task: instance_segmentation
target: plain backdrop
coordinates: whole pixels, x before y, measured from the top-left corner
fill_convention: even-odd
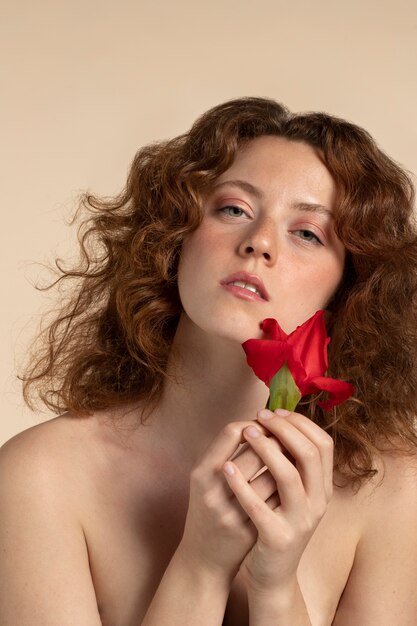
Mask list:
[[[0,0],[1,95],[0,100],[1,146],[1,373],[0,444],[18,432],[54,415],[32,412],[25,407],[16,375],[44,310],[54,304],[50,297],[36,291],[33,285],[44,280],[42,265],[52,264],[56,257],[70,258],[77,254],[76,231],[68,226],[79,192],[88,189],[103,195],[113,195],[123,187],[128,167],[137,149],[147,142],[169,138],[187,130],[196,117],[213,105],[231,98],[247,95],[266,96],[285,102],[293,111],[322,110],[349,119],[368,129],[384,150],[411,172],[417,172],[417,3],[413,0],[287,0],[212,0],[203,3],[198,0]]]

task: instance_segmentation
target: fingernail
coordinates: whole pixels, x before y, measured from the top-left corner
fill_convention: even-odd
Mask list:
[[[249,435],[249,436],[253,438],[257,438],[260,436],[260,432],[256,427],[250,426],[245,429],[245,433]]]
[[[288,416],[291,412],[285,409],[276,409],[275,412],[276,415],[280,417],[284,417]]]
[[[258,412],[258,417],[263,420],[267,420],[272,418],[273,417],[273,413],[270,411],[266,409],[263,409]]]
[[[231,463],[227,462],[226,464],[225,462],[224,468],[223,468],[226,474],[227,473],[229,475],[233,475],[235,472],[233,465]]]

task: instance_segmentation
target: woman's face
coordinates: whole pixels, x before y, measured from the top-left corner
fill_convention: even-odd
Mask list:
[[[342,277],[345,255],[344,247],[334,232],[332,213],[337,195],[334,180],[314,149],[307,144],[273,136],[263,136],[252,141],[239,150],[233,165],[219,177],[204,201],[204,215],[201,225],[185,241],[180,258],[178,284],[186,322],[208,333],[241,342],[251,337],[261,337],[260,322],[269,316],[276,319],[288,334],[320,309],[324,308],[336,289]]]

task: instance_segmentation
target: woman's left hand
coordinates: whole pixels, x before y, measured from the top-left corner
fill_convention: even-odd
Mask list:
[[[232,491],[258,532],[258,540],[240,565],[240,574],[248,592],[261,593],[283,590],[294,583],[299,562],[308,543],[325,511],[332,496],[333,484],[333,441],[326,432],[303,415],[278,410],[274,413],[265,409],[258,413],[258,421],[269,431],[289,454],[281,451],[272,438],[263,435],[259,428],[257,437],[250,436],[250,427],[243,431],[246,440],[264,463],[275,481],[280,503],[276,506],[277,499],[272,496],[270,506],[259,497],[252,486],[257,481],[248,482],[242,477],[237,466],[229,462],[225,466],[232,466],[234,473],[230,474],[225,471],[225,476]]]

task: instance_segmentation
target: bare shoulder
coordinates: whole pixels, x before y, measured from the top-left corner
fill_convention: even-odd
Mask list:
[[[115,430],[110,428],[111,420],[110,414],[97,412],[90,416],[81,416],[68,413],[33,426],[17,434],[0,447],[0,463],[7,463],[9,472],[14,466],[23,473],[25,469],[54,469],[58,472],[62,472],[61,478],[65,477],[66,470],[70,469],[72,478],[81,462],[82,470],[85,463],[92,464],[105,459],[111,451],[120,446]]]
[[[87,512],[94,496],[100,489],[100,485],[117,481],[117,475],[126,471],[124,467],[132,455],[129,452],[129,438],[123,435],[123,427],[117,432],[108,413],[97,412],[87,417],[65,414],[34,426],[23,431],[6,442],[0,449],[0,480],[3,497],[19,491],[21,501],[25,493],[29,498],[31,490],[37,491],[39,496],[44,492],[44,497],[56,504],[60,499],[64,499],[66,508],[72,506],[75,513],[81,516]]]
[[[378,626],[389,626],[394,623],[400,623],[404,626],[415,624],[415,616],[417,612],[417,592],[415,581],[417,574],[417,454],[407,453],[384,452],[377,462],[378,475],[361,489],[358,496],[362,513],[361,532],[351,573],[337,610],[333,625],[340,626],[362,623]]]
[[[59,484],[64,479],[66,466],[76,447],[76,436],[68,417],[62,416],[32,427],[18,434],[6,442],[0,449],[0,478],[2,482],[2,490],[23,489],[33,487],[35,483],[40,481],[47,482],[50,489]]]
[[[393,520],[397,517],[403,519],[417,515],[417,449],[416,451],[400,452],[392,451],[382,452],[380,456],[376,461],[376,466],[378,473],[362,490],[366,508],[369,514],[366,518],[365,531],[367,527],[371,528],[377,518],[381,524],[381,513],[389,507]]]
[[[89,557],[82,524],[81,513],[91,491],[89,484],[94,480],[91,470],[101,456],[94,422],[78,422],[68,416],[62,416],[23,431],[5,443],[0,449],[0,550],[3,556],[0,562],[0,623],[5,626],[17,624],[36,626],[47,626],[58,623],[65,626],[76,623],[98,626],[100,621],[89,565]]]
[[[77,441],[81,441],[84,435],[88,432],[93,433],[94,429],[97,429],[97,415],[87,416],[81,416],[72,414],[68,412],[54,418],[39,423],[20,432],[4,443],[0,448],[2,455],[7,451],[7,455],[13,450],[17,450],[24,447],[31,448],[34,452],[41,447],[48,447],[52,454],[56,446],[65,443],[69,446]]]

